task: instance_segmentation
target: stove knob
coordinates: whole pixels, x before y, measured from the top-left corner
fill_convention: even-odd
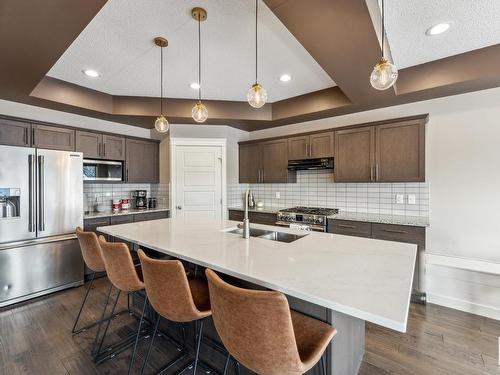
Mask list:
[[[317,218],[316,223],[319,224],[323,224],[324,220],[321,216],[320,218]]]

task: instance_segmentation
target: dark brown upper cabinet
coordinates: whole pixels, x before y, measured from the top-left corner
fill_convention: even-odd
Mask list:
[[[312,158],[319,158],[334,157],[334,132],[332,131],[327,132],[317,133],[288,138],[288,156],[289,160],[296,160]]]
[[[125,150],[126,144],[125,139],[126,138],[91,132],[81,131],[76,131],[76,151],[83,152],[85,158],[114,160],[125,161]]]
[[[261,143],[262,167],[262,182],[271,183],[289,182],[289,175],[287,167],[288,161],[287,147],[288,147],[287,139],[279,139],[277,140],[267,141]]]
[[[45,125],[37,124],[32,124],[32,143],[34,147],[57,150],[70,151],[75,151],[75,130],[66,128]]]
[[[375,142],[375,130],[373,126],[357,128],[336,131],[335,136],[334,178],[336,182],[365,182],[374,180]]]
[[[97,159],[101,159],[102,136],[101,134],[90,132],[80,131],[76,131],[76,151],[81,152],[85,158]]]
[[[288,160],[288,139],[284,138],[267,141],[244,144],[239,145],[239,179],[240,183],[274,183],[295,182],[296,178],[295,172],[288,172],[287,168]]]
[[[425,182],[425,121],[418,119],[343,130],[335,131],[335,161],[334,174],[336,182]]]
[[[250,183],[261,182],[261,155],[260,148],[261,148],[259,143],[252,143],[248,144],[243,144],[239,146],[239,183]]]
[[[425,124],[417,121],[409,121],[400,123],[381,125],[377,126],[375,135],[376,149],[375,167],[376,169],[376,180],[384,182],[421,182],[425,181]]]
[[[133,139],[126,139],[126,157],[125,161],[126,167],[126,181],[130,182],[151,183],[159,183],[159,144],[156,142]]]
[[[26,122],[4,119],[0,119],[0,144],[4,145],[21,146],[29,147],[31,144],[31,127],[30,123]]]
[[[103,158],[109,160],[116,160],[121,161],[125,160],[126,156],[126,143],[125,138],[109,135],[104,134],[102,137],[102,150],[101,150]]]

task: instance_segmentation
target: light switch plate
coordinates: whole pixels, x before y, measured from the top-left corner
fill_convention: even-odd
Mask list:
[[[275,195],[275,197],[276,199],[280,199],[280,192],[276,192]]]
[[[414,194],[408,194],[407,196],[407,200],[409,205],[415,205],[416,203],[416,195]]]
[[[396,204],[404,204],[404,194],[396,194]]]

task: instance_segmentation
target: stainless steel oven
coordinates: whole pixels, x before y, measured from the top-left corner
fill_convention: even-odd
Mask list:
[[[118,161],[110,161],[87,159],[83,159],[83,181],[123,181],[123,163]]]

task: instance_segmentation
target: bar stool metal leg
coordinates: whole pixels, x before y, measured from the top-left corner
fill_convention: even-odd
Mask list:
[[[111,319],[109,319],[106,324],[106,327],[98,348],[95,354],[96,359],[98,357],[101,352],[102,347],[107,333],[111,322]],[[117,304],[120,296],[121,294],[121,290],[118,290],[118,291],[110,316],[113,316]]]
[[[148,300],[148,298],[146,294],[145,298],[141,316],[138,329],[132,354],[131,360],[129,365],[128,374],[130,375],[134,364],[136,353],[137,348],[139,340],[143,322],[147,304]],[[130,293],[129,295],[128,293],[127,299],[129,300]]]
[[[104,321],[107,308],[111,294],[113,286],[112,284],[111,284],[108,292],[106,302],[104,306],[103,312],[100,319],[97,332],[91,348],[91,354],[94,354],[101,328]]]
[[[73,326],[72,331],[73,334],[77,334],[91,327],[92,326],[87,326],[82,328],[78,330],[75,330],[82,312],[85,304],[88,297],[93,284],[96,272],[93,272],[91,278],[89,285],[87,288],[85,295],[80,308],[77,316]]]
[[[141,375],[143,375],[145,370],[146,365],[149,359],[150,354],[152,349],[155,337],[157,333],[158,328],[161,317],[158,313],[158,317],[157,317],[154,330],[149,347],[141,369]]]
[[[197,334],[197,340],[196,353],[194,362],[193,375],[196,375],[196,373],[198,365],[199,355],[201,343],[202,336],[203,330],[203,320],[199,321],[196,321],[196,322],[199,328],[198,327]]]
[[[228,353],[224,367],[223,371],[223,375],[226,375],[227,373],[227,371],[229,363],[231,357],[232,356]]]
[[[321,361],[321,367],[322,375],[326,375],[327,374],[326,371],[325,359],[325,355],[324,353],[321,357],[320,363]]]

